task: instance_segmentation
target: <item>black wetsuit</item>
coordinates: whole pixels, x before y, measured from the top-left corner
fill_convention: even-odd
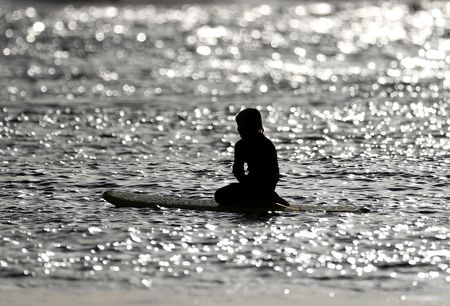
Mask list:
[[[250,199],[258,199],[268,201],[273,201],[284,204],[288,203],[275,193],[275,188],[279,178],[279,169],[276,150],[272,142],[261,133],[258,132],[250,137],[244,138],[238,141],[235,146],[235,152],[233,168],[233,173],[239,182],[228,185],[216,191],[215,196],[215,201],[222,205],[227,205],[240,204]],[[244,164],[247,164],[248,175],[245,173]]]

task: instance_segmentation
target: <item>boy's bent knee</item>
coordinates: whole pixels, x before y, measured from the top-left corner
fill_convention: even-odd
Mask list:
[[[241,190],[239,183],[233,183],[231,184],[218,189],[215,193],[214,195],[214,199],[218,204],[223,205],[229,205],[233,203],[238,197],[239,199],[240,192],[240,188]]]
[[[224,193],[223,188],[221,188],[217,190],[216,191],[214,195],[214,199],[217,203],[222,204],[223,204],[224,200],[225,196],[224,198]]]

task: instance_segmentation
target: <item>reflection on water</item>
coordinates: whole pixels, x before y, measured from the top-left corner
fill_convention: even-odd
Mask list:
[[[437,98],[450,84],[448,68],[450,44],[447,39],[447,22],[450,13],[447,3],[434,1],[423,6],[385,3],[375,5],[351,3],[309,3],[292,6],[211,5],[207,6],[187,5],[178,7],[150,6],[87,6],[77,7],[6,9],[0,13],[3,52],[1,76],[6,85],[0,96],[6,100],[52,99],[62,97],[68,100],[80,98],[135,97],[146,99],[161,95],[177,94],[203,96],[226,96],[246,93],[261,94],[282,91],[305,98],[320,92],[329,96],[399,98]]]
[[[445,1],[410,5],[399,3],[331,3],[252,5],[114,6],[4,7],[0,12],[0,197],[0,283],[1,287],[42,286],[155,287],[168,285],[199,288],[220,285],[233,288],[270,281],[272,290],[309,285],[357,289],[445,289],[450,281],[449,173],[450,123],[448,114],[449,60],[448,24],[450,8]],[[230,169],[236,135],[234,116],[243,105],[259,107],[264,117],[266,134],[276,144],[283,176],[277,191],[288,199],[323,205],[340,203],[373,207],[373,213],[360,215],[315,213],[250,216],[204,212],[112,208],[99,197],[104,190],[118,187],[160,194],[176,194],[192,197],[210,197],[217,188],[232,180]]]

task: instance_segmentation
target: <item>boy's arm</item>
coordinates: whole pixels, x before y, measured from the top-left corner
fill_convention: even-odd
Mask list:
[[[245,160],[243,154],[243,152],[242,143],[238,141],[235,146],[234,160],[233,167],[233,173],[237,180],[241,183],[245,183],[247,179],[247,175],[245,173],[244,166]]]

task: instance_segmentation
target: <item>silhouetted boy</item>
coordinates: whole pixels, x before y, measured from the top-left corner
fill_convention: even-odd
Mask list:
[[[241,138],[235,145],[235,152],[233,168],[233,173],[239,182],[228,185],[217,190],[215,194],[215,201],[222,205],[238,205],[247,202],[275,202],[287,205],[289,204],[274,191],[279,178],[279,169],[276,150],[272,142],[263,134],[264,130],[262,124],[261,113],[256,109],[248,108],[243,110],[236,116],[236,120]],[[248,173],[246,174],[244,168],[246,162]]]

